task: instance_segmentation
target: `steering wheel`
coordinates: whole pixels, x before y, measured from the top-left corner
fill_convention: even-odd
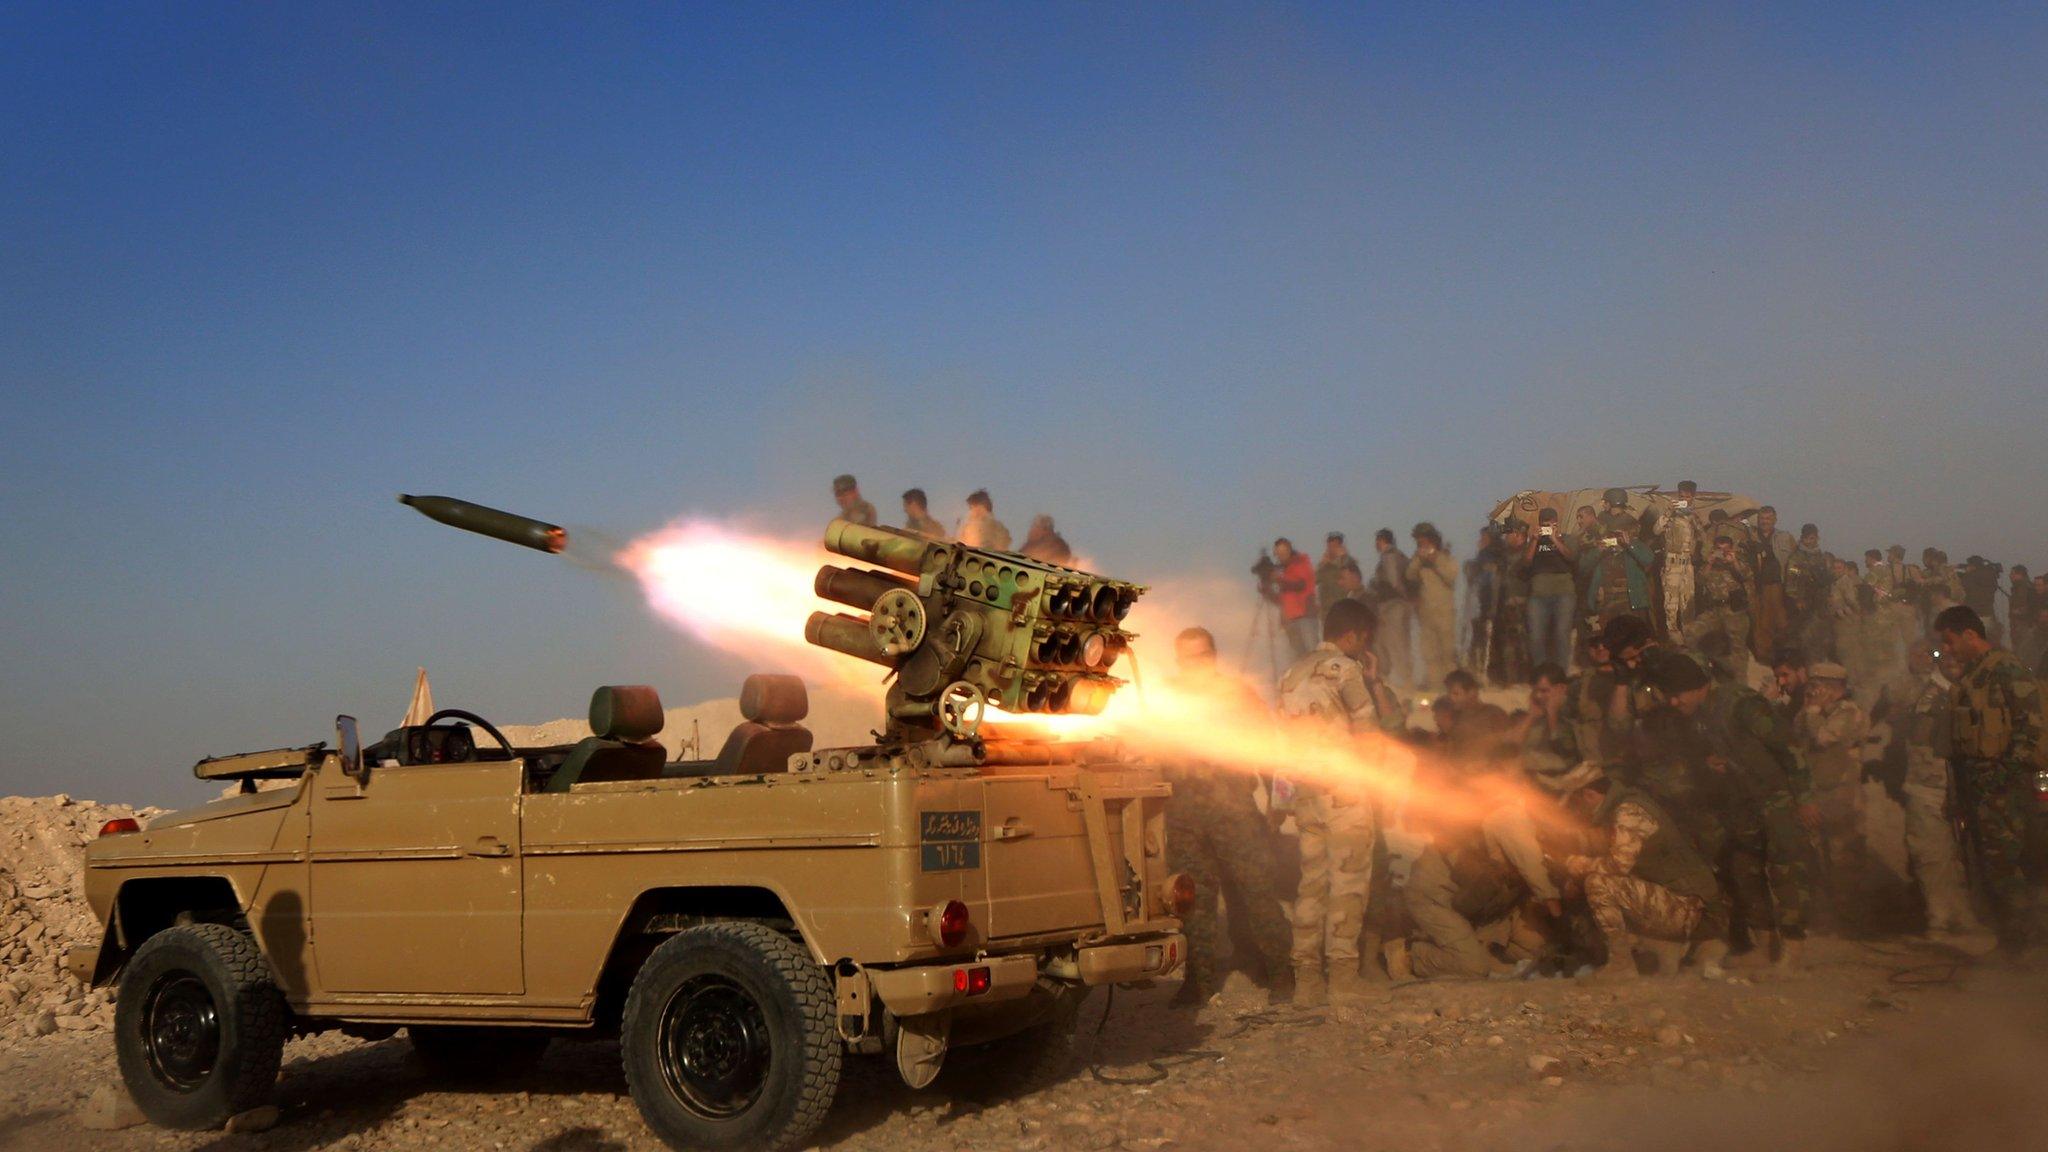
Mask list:
[[[483,729],[499,743],[507,759],[513,759],[515,754],[509,741],[492,723],[473,713],[462,709],[447,708],[439,710],[426,719],[422,727],[433,727],[444,719],[458,719],[467,721]]]

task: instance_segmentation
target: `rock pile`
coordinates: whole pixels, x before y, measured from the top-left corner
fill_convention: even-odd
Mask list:
[[[83,851],[106,821],[127,816],[146,818],[157,812],[75,800],[63,795],[39,798],[0,797],[0,1045],[12,1045],[60,1031],[90,1032],[112,1025],[111,991],[88,992],[62,971],[62,955],[68,945],[91,941],[97,928],[83,898]]]

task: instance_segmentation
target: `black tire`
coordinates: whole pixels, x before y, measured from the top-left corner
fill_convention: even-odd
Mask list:
[[[1063,989],[1055,995],[1046,1020],[1007,1038],[977,1046],[963,1066],[972,1069],[976,1077],[1023,1091],[1035,1091],[1061,1082],[1073,1072],[1080,1054],[1079,1019],[1081,1007],[1087,996],[1086,988]]]
[[[637,973],[627,997],[620,1040],[625,1077],[637,1107],[653,1133],[675,1148],[774,1152],[800,1143],[819,1126],[831,1106],[841,1073],[842,1043],[836,1031],[834,990],[825,970],[782,932],[755,922],[724,922],[681,931],[653,951]]]
[[[223,924],[192,924],[169,928],[147,939],[129,962],[117,995],[115,1025],[118,1065],[128,1091],[143,1115],[159,1126],[189,1130],[215,1129],[233,1116],[268,1102],[274,1089],[288,1027],[288,1009],[255,942],[248,934]]]
[[[534,1029],[443,1025],[412,1025],[406,1031],[417,1061],[432,1078],[463,1084],[488,1084],[510,1081],[531,1072],[543,1057],[551,1039],[546,1033]]]

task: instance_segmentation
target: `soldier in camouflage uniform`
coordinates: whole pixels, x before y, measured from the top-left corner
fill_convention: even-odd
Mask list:
[[[1905,816],[1905,847],[1924,900],[1929,933],[1973,939],[1986,933],[1971,907],[1948,812],[1951,791],[1948,757],[1951,735],[1950,682],[1937,667],[1931,642],[1922,637],[1907,648],[1905,669],[1883,685],[1872,718],[1889,726],[1892,756],[1904,762],[1900,790]]]
[[[1692,619],[1698,576],[1697,562],[1701,549],[1701,529],[1693,511],[1693,502],[1697,489],[1695,482],[1686,479],[1678,485],[1677,499],[1665,513],[1658,527],[1662,573],[1663,604],[1666,634],[1674,638],[1682,636],[1684,625]]]
[[[1224,931],[1218,916],[1218,896],[1223,894],[1231,917],[1244,930],[1228,934],[1256,949],[1248,964],[1240,957],[1239,967],[1271,986],[1276,1000],[1282,998],[1292,932],[1282,912],[1278,870],[1267,822],[1257,806],[1251,782],[1244,775],[1208,765],[1189,765],[1168,769],[1173,791],[1167,808],[1169,868],[1192,876],[1198,893],[1193,909],[1181,919],[1188,944],[1188,973],[1173,1003],[1177,1005],[1199,1004],[1220,987],[1218,956]],[[1250,715],[1262,709],[1255,694],[1217,671],[1214,638],[1206,629],[1190,628],[1176,637],[1177,688],[1215,699],[1226,709]]]
[[[1528,607],[1531,594],[1531,574],[1522,560],[1530,545],[1529,525],[1514,518],[1505,527],[1503,548],[1505,557],[1499,576],[1499,600],[1492,627],[1488,676],[1495,685],[1526,683],[1531,673],[1528,625]]]
[[[1846,670],[1838,663],[1818,662],[1808,667],[1805,701],[1795,717],[1796,743],[1811,772],[1814,800],[1820,811],[1820,830],[1816,840],[1829,898],[1828,906],[1839,929],[1858,892],[1866,860],[1862,752],[1869,723],[1863,710],[1848,695]]]
[[[1784,564],[1784,589],[1787,602],[1789,639],[1803,649],[1811,659],[1834,656],[1834,634],[1829,591],[1833,580],[1831,562],[1820,546],[1820,535],[1816,524],[1802,525],[1799,541]]]
[[[849,474],[841,474],[832,481],[832,488],[835,500],[839,510],[838,517],[863,526],[874,526],[877,522],[877,514],[873,505],[861,496],[856,478]]]
[[[1295,783],[1291,807],[1299,834],[1302,873],[1293,909],[1292,955],[1296,1004],[1314,1007],[1331,998],[1354,999],[1367,991],[1360,970],[1359,942],[1372,875],[1376,835],[1376,799],[1365,784],[1311,776]],[[1379,679],[1369,655],[1378,619],[1362,602],[1345,599],[1328,608],[1323,624],[1324,641],[1289,667],[1280,680],[1279,693],[1282,714],[1325,727],[1322,734],[1345,738],[1401,728],[1400,703]]]
[[[1698,649],[1706,636],[1716,633],[1726,633],[1746,645],[1751,630],[1749,589],[1746,571],[1739,557],[1733,537],[1725,533],[1717,536],[1702,576],[1696,616],[1681,630],[1680,637],[1686,647]]]
[[[2038,680],[2009,652],[1990,645],[1982,618],[1967,606],[1954,605],[1938,614],[1933,627],[1942,649],[1954,660],[1955,681],[1951,694],[1951,769],[1979,879],[1994,908],[2000,948],[2013,956],[2026,950],[2033,899],[2022,865],[2037,772],[2045,766],[2043,700]]]
[[[1706,744],[1706,764],[1721,780],[1723,835],[1716,866],[1753,947],[1740,959],[1752,965],[1773,962],[1773,944],[1779,969],[1796,968],[1802,950],[1811,888],[1808,833],[1801,825],[1801,808],[1812,818],[1809,778],[1770,702],[1738,681],[1736,670],[1749,660],[1742,638],[1722,634],[1707,644],[1711,683],[1704,684],[1670,661],[1660,667],[1660,690],[1674,710],[1695,720]]]
[[[1678,831],[1663,806],[1646,793],[1616,783],[1603,796],[1595,786],[1582,789],[1570,801],[1575,809],[1588,812],[1607,835],[1604,853],[1567,856],[1563,869],[1580,885],[1589,911],[1607,947],[1608,959],[1595,975],[1609,979],[1633,979],[1637,973],[1633,952],[1640,941],[1659,956],[1659,974],[1673,974],[1690,946],[1699,946],[1701,971],[1716,969],[1727,922],[1726,904],[1710,866],[1686,837]]]

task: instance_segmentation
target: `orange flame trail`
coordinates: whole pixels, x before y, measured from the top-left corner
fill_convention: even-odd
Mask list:
[[[1167,763],[1283,778],[1299,784],[1373,794],[1426,818],[1471,820],[1501,801],[1498,785],[1425,764],[1415,748],[1383,734],[1350,735],[1324,721],[1277,717],[1248,680],[1221,670],[1199,681],[1160,677],[1159,653],[1171,650],[1171,638],[1196,603],[1220,601],[1193,581],[1180,597],[1170,585],[1141,603],[1133,623],[1152,631],[1113,672],[1139,678],[1148,667],[1156,674],[1120,690],[1100,716],[1000,716],[1054,738],[1115,738],[1139,754]],[[881,705],[881,672],[856,660],[812,646],[803,639],[804,622],[813,610],[842,610],[816,596],[813,583],[818,566],[833,559],[818,543],[771,538],[708,519],[685,519],[632,542],[615,555],[617,565],[636,577],[651,608],[664,619],[708,644],[762,663],[771,660],[812,680],[862,692]]]

